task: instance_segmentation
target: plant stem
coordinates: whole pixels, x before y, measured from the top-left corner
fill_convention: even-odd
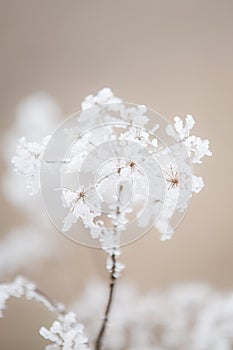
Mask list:
[[[111,307],[113,299],[113,295],[114,289],[116,282],[115,272],[116,264],[116,258],[114,253],[111,257],[112,259],[112,263],[113,263],[110,277],[109,294],[108,301],[107,303],[103,321],[97,338],[95,346],[95,350],[101,350],[102,346],[103,337],[105,332],[109,316],[109,314]]]

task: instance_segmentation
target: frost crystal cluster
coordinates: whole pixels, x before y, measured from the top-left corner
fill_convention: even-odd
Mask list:
[[[57,350],[61,349],[66,350],[81,350],[88,349],[90,350],[88,346],[87,347],[88,339],[83,335],[84,327],[82,324],[77,323],[76,319],[76,315],[71,312],[64,315],[59,315],[58,320],[53,323],[49,330],[44,327],[40,328],[40,335],[54,344],[46,346],[45,350]]]
[[[44,348],[47,350],[80,350],[89,349],[88,345],[88,340],[84,334],[84,326],[76,321],[76,315],[72,312],[65,313],[63,305],[54,301],[36,287],[34,283],[28,281],[21,277],[17,277],[13,282],[7,283],[0,283],[0,317],[3,317],[3,311],[5,310],[7,301],[12,297],[19,298],[25,297],[28,300],[33,300],[36,302],[41,304],[50,311],[58,313],[58,319],[54,322],[49,330],[42,326],[39,332],[41,336],[52,343]]]
[[[174,118],[174,125],[170,124],[158,114],[141,105],[126,104],[119,98],[114,96],[110,88],[104,88],[95,96],[89,94],[81,104],[81,111],[61,124],[52,136],[44,137],[41,144],[20,139],[16,155],[12,160],[15,166],[15,172],[26,177],[30,194],[35,194],[40,188],[49,215],[57,228],[75,241],[91,246],[100,246],[111,256],[120,254],[120,246],[133,241],[141,236],[151,228],[156,226],[162,240],[169,239],[185,213],[193,192],[198,193],[205,185],[201,177],[193,175],[191,163],[200,163],[205,155],[211,156],[208,141],[190,134],[196,122],[191,115],[187,115],[184,122],[178,116]]]
[[[16,173],[24,175],[28,180],[27,186],[29,190],[29,194],[33,195],[39,191],[39,179],[41,163],[41,158],[48,141],[49,137],[47,137],[42,141],[42,145],[35,142],[27,142],[23,136],[19,141],[19,143],[16,151],[16,155],[12,159],[12,163],[14,164]]]
[[[9,298],[13,297],[18,298],[24,297],[28,300],[33,300],[41,304],[46,307],[49,311],[61,313],[63,312],[64,307],[62,304],[56,303],[49,298],[43,293],[38,290],[34,283],[30,282],[25,279],[21,277],[17,277],[13,282],[5,283],[0,283],[0,316],[3,317],[3,311],[6,307],[6,304]]]

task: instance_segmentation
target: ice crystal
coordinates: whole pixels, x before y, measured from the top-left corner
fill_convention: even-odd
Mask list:
[[[194,118],[190,115],[186,115],[185,121],[186,119],[185,125],[180,117],[176,116],[174,119],[174,126],[170,125],[167,128],[167,134],[173,137],[178,141],[181,140],[184,144],[193,163],[201,163],[201,159],[206,155],[211,157],[212,153],[209,149],[209,140],[203,140],[199,137],[190,134],[190,132],[193,128],[195,124]]]
[[[54,344],[46,345],[46,350],[61,350],[59,349],[68,350],[79,350],[90,349],[88,346],[88,340],[84,334],[84,326],[76,321],[76,316],[72,311],[64,315],[60,315],[56,321],[55,320],[49,330],[43,326],[40,330],[40,335],[47,340]]]
[[[119,278],[121,274],[125,267],[125,265],[118,261],[114,262],[116,263],[114,264],[111,256],[109,256],[106,261],[106,269],[110,272],[112,272],[112,276],[115,278]]]
[[[102,88],[104,89],[100,90],[96,96],[90,95],[87,96],[81,104],[82,110],[84,111],[93,107],[97,105],[110,104],[114,104],[122,102],[123,101],[119,98],[114,96],[114,95],[110,88]]]
[[[193,175],[192,180],[192,191],[196,193],[199,193],[202,189],[204,186],[204,182],[202,177],[200,177]]]
[[[23,136],[20,140],[16,150],[16,156],[12,157],[12,162],[15,167],[15,171],[17,174],[24,175],[27,179],[27,186],[29,190],[30,195],[36,194],[40,188],[40,177],[41,159],[45,148],[48,142],[50,137],[46,136],[41,144],[34,142],[27,142]]]
[[[65,313],[63,305],[54,301],[38,289],[35,284],[21,277],[17,277],[13,282],[4,283],[0,283],[0,317],[3,317],[3,311],[5,310],[7,301],[12,297],[19,298],[25,297],[28,300],[32,300],[45,306],[49,311],[58,313],[58,319],[54,321],[49,330],[42,326],[40,330],[40,335],[47,340],[54,344],[46,345],[45,349],[57,350],[61,349],[66,350],[79,350],[90,349],[88,346],[88,340],[84,333],[84,326],[76,321],[76,316],[73,312]]]
[[[19,276],[13,282],[3,283],[0,284],[0,317],[4,316],[3,315],[3,311],[5,310],[7,301],[12,297],[19,298],[24,297],[28,300],[33,300],[45,306],[48,310],[53,312],[55,311],[59,313],[63,311],[64,307],[63,305],[55,302],[48,298],[45,294],[40,292],[35,285],[35,284]]]

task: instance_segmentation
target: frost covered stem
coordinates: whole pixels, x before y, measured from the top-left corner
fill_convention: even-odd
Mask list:
[[[116,279],[115,275],[116,263],[116,257],[114,253],[111,257],[112,259],[112,268],[110,277],[109,294],[108,300],[105,312],[103,321],[97,338],[95,346],[95,350],[101,350],[102,346],[102,342],[105,331],[109,316],[109,314],[111,307],[113,299],[114,287],[115,287]]]

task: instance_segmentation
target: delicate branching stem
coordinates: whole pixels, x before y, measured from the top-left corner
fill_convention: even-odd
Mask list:
[[[113,297],[114,289],[116,281],[115,273],[116,265],[116,258],[114,253],[111,257],[112,259],[112,268],[110,277],[109,294],[108,300],[102,324],[97,338],[95,346],[95,350],[101,350],[102,348],[102,344],[103,338],[106,328],[113,299]]]
[[[65,311],[64,305],[59,303],[50,297],[44,292],[39,289],[35,286],[34,289],[31,289],[30,283],[25,280],[23,285],[21,286],[23,289],[22,293],[21,293],[20,297],[24,297],[29,300],[33,300],[41,304],[47,308],[50,311],[57,313],[57,315],[62,316],[66,314],[66,309]],[[9,287],[9,291],[10,290],[11,286],[14,282],[8,282],[0,281],[0,291],[2,287],[3,288]],[[9,294],[9,297],[15,297],[14,293],[13,295]]]
[[[39,289],[38,288],[34,288],[36,289],[34,290],[37,295],[42,297],[48,304],[48,305],[50,304],[52,309],[59,315],[65,315],[67,313],[63,305],[59,303],[50,297],[45,293]]]

